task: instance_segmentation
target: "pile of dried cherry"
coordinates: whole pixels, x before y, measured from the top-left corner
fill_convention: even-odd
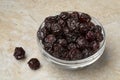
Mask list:
[[[100,43],[103,39],[102,29],[100,25],[96,25],[91,21],[91,17],[87,14],[85,13],[81,13],[74,11],[76,12],[62,12],[58,15],[54,16],[50,16],[45,19],[44,22],[44,26],[39,28],[38,32],[37,33],[38,38],[41,40],[45,50],[51,55],[57,58],[64,60],[79,60],[90,56],[94,54],[99,49],[100,45]]]

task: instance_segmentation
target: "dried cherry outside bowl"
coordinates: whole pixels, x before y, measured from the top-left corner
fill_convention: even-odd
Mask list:
[[[101,31],[103,35],[103,39],[101,43],[100,41],[100,46],[98,50],[96,51],[98,52],[96,52],[92,55],[88,57],[78,60],[69,61],[65,60],[59,59],[51,55],[47,52],[44,50],[44,45],[42,44],[42,40],[39,39],[37,35],[37,40],[40,50],[41,54],[49,61],[56,64],[61,67],[68,69],[73,69],[82,68],[87,66],[93,63],[99,59],[103,53],[105,48],[106,40],[105,31],[101,23],[95,18],[91,16],[91,22],[92,22],[96,25],[100,25],[102,29],[102,31]],[[39,30],[44,27],[45,23],[44,21],[40,26]],[[69,13],[73,13],[71,12],[73,11],[69,12]],[[81,12],[78,13],[81,14]]]

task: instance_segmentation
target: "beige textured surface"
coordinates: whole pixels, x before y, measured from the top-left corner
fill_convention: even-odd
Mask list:
[[[0,80],[120,80],[120,0],[28,0],[0,0]],[[90,66],[86,68],[73,71],[68,70],[60,69],[54,65],[53,65],[48,62],[41,56],[37,45],[36,38],[36,32],[39,26],[45,17],[49,15],[53,15],[57,12],[60,12],[65,10],[70,11],[75,10],[88,13],[89,14],[96,17],[104,26],[106,31],[107,37],[107,42],[105,51],[103,55],[97,62]],[[13,56],[14,48],[17,46],[22,46],[26,51],[27,58],[25,60],[19,61],[15,60]],[[33,71],[28,67],[27,62],[31,57],[36,57],[40,60],[42,65],[41,69],[37,70],[38,71]]]

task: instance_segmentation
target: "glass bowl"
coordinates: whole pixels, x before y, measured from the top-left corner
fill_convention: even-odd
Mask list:
[[[102,28],[103,40],[100,44],[100,47],[97,52],[90,56],[86,58],[78,60],[71,61],[63,60],[56,58],[48,53],[48,52],[45,51],[43,47],[42,41],[38,39],[38,38],[37,36],[37,41],[39,45],[40,51],[41,49],[41,54],[49,61],[63,68],[69,69],[73,69],[82,68],[87,66],[93,63],[99,59],[103,53],[105,48],[106,40],[105,31],[102,25],[96,18],[92,17],[91,18],[91,22],[92,22],[96,25],[100,25]],[[40,26],[39,30],[40,29],[44,26],[44,21]],[[81,12],[80,13],[81,15]]]

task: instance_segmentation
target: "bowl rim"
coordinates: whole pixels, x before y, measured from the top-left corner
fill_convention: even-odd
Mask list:
[[[47,52],[46,52],[42,46],[41,47],[42,43],[41,41],[37,36],[37,41],[40,43],[38,43],[43,52],[41,53],[47,57],[51,58],[50,59],[63,64],[69,64],[80,63],[88,61],[94,58],[95,58],[96,54],[98,54],[98,53],[105,44],[106,40],[106,36],[105,31],[102,24],[95,18],[91,16],[91,20],[95,21],[97,24],[101,26],[103,35],[103,41],[99,43],[102,43],[100,47],[97,51],[98,52],[96,52],[92,55],[86,58],[78,60],[69,61],[60,59],[55,57],[51,55]],[[39,28],[40,29],[44,24],[44,23],[43,21]],[[78,13],[83,13],[81,12],[80,12]],[[71,10],[70,12],[72,12]]]

